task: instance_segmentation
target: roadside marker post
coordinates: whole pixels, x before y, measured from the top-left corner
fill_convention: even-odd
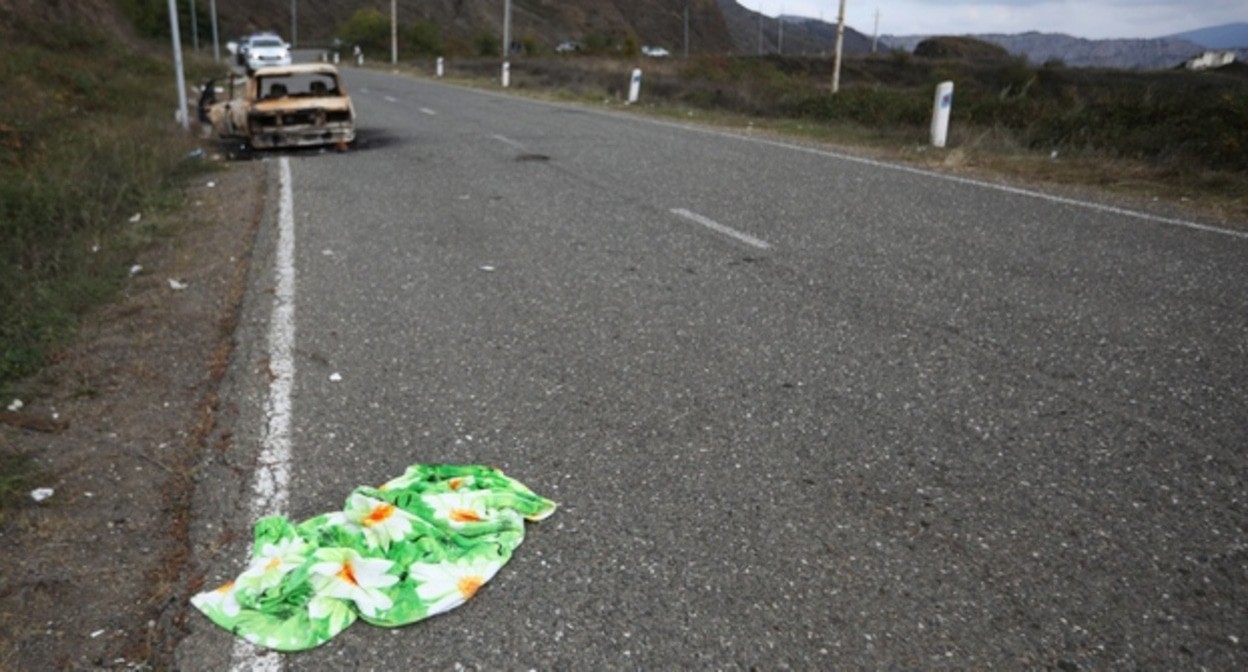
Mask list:
[[[436,61],[436,76],[441,79],[444,75],[444,57],[438,57]]]
[[[634,69],[632,73],[630,87],[628,97],[628,104],[634,104],[638,102],[640,90],[642,74],[641,69]]]
[[[941,148],[946,146],[953,97],[954,83],[946,80],[938,85],[934,100],[931,127],[931,144],[936,147]]]
[[[501,83],[503,88],[508,88],[510,84],[510,63],[507,61],[503,61],[502,68]]]

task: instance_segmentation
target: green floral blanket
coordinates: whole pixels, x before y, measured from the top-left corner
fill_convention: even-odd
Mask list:
[[[481,466],[413,465],[402,476],[376,488],[360,487],[349,496],[344,511],[318,516],[296,525],[281,516],[263,518],[256,524],[250,564],[233,582],[194,596],[191,602],[216,624],[257,645],[283,651],[306,650],[323,644],[360,618],[377,626],[398,627],[444,612],[464,603],[508,561],[513,551],[524,539],[524,520],[540,521],[554,512],[556,505],[495,469]]]

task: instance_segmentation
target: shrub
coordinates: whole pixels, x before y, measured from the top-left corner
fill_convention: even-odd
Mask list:
[[[420,55],[438,55],[444,53],[443,43],[440,29],[436,24],[426,21],[419,21],[403,29],[403,46],[406,51]]]
[[[502,40],[496,35],[487,31],[480,32],[474,42],[475,52],[477,56],[486,57],[500,57],[502,54]]]
[[[366,53],[389,53],[390,47],[391,29],[389,17],[375,9],[360,9],[353,13],[351,17],[335,31],[334,36],[349,45],[358,45]]]

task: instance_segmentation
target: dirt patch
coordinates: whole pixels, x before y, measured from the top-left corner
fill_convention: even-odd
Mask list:
[[[249,161],[199,179],[188,190],[186,211],[170,216],[169,233],[134,260],[142,269],[131,278],[118,301],[87,317],[77,341],[29,384],[35,392],[10,422],[0,422],[0,453],[31,455],[44,475],[37,486],[53,490],[42,502],[26,497],[0,524],[0,669],[59,670],[106,669],[168,669],[179,626],[186,617],[186,587],[179,583],[188,552],[186,526],[195,467],[216,425],[217,387],[228,363],[252,245],[263,211],[265,165]]]

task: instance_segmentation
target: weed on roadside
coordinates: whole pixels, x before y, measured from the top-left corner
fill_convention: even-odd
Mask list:
[[[178,187],[189,174],[206,169],[203,163],[185,160],[196,142],[173,121],[174,96],[153,94],[169,90],[168,66],[76,24],[0,29],[0,81],[6,82],[4,96],[0,98],[0,239],[6,242],[0,249],[0,391],[36,369],[74,333],[81,312],[109,298],[126,277],[133,252],[156,235],[153,214],[179,203]]]

